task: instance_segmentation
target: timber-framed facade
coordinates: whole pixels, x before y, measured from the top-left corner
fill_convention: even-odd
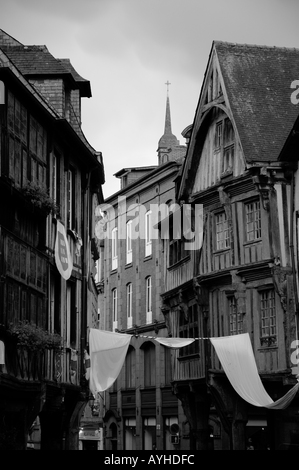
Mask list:
[[[293,234],[292,230],[294,178],[297,163],[286,155],[282,161],[281,151],[299,113],[292,104],[285,88],[290,86],[295,65],[299,60],[298,50],[292,50],[214,42],[211,51],[194,120],[186,158],[177,187],[176,201],[180,204],[200,205],[203,209],[203,242],[201,248],[188,253],[172,267],[169,256],[170,248],[165,250],[166,276],[163,309],[170,335],[175,336],[200,338],[193,354],[175,351],[173,358],[174,381],[173,389],[183,403],[184,411],[190,421],[195,449],[216,449],[245,450],[249,439],[253,440],[255,449],[275,449],[290,448],[298,441],[299,425],[294,411],[298,405],[298,396],[285,412],[279,413],[250,405],[237,395],[226,376],[208,338],[232,335],[249,332],[259,373],[265,388],[274,401],[283,395],[296,383],[291,360],[291,345],[296,338],[296,282],[294,277]]]
[[[80,98],[91,97],[90,83],[78,75],[68,60],[54,58],[45,46],[25,46],[1,30],[0,35],[0,77],[5,89],[5,98],[0,111],[0,193],[1,197],[0,226],[0,343],[2,352],[0,370],[0,448],[7,450],[76,450],[78,446],[79,422],[89,396],[88,383],[85,378],[84,351],[87,346],[87,327],[93,325],[93,317],[97,317],[97,291],[93,277],[93,266],[98,256],[96,245],[92,243],[95,222],[93,208],[101,202],[104,179],[102,156],[89,145],[81,130]],[[55,257],[59,239],[59,258]],[[72,270],[66,276],[67,266]]]

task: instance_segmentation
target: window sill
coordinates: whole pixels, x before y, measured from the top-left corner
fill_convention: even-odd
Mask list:
[[[190,255],[188,255],[186,256],[172,265],[167,268],[169,272],[170,271],[173,270],[189,261],[190,261]]]
[[[147,261],[152,259],[154,257],[151,255],[147,255],[149,256],[145,256],[143,261]]]
[[[256,243],[260,243],[262,242],[262,238],[257,238],[257,239],[249,241],[244,242],[243,245],[244,246],[251,245]]]
[[[229,252],[231,248],[232,247],[230,247],[226,248],[217,250],[214,250],[213,253],[214,255],[218,254],[222,254],[226,252]]]
[[[261,353],[265,352],[269,352],[278,350],[278,346],[276,345],[265,346],[267,345],[259,347],[257,351]]]
[[[110,271],[110,275],[115,274],[119,271],[117,269],[113,269]]]
[[[133,263],[131,262],[132,263],[128,263],[125,265],[125,269],[127,269],[133,267]]]

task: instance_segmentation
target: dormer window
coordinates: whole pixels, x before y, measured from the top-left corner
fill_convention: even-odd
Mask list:
[[[229,118],[226,117],[216,123],[214,141],[214,152],[219,152],[221,160],[221,173],[226,174],[233,171],[234,159],[234,149],[235,145],[234,140],[234,131],[233,126]]]

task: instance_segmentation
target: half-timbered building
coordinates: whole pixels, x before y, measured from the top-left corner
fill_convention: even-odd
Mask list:
[[[0,329],[0,449],[23,450],[27,447],[35,449],[76,449],[78,445],[79,420],[89,395],[88,384],[85,379],[84,356],[87,340],[87,328],[97,320],[97,291],[94,280],[94,265],[98,256],[97,245],[94,235],[94,208],[102,199],[101,185],[104,181],[102,154],[94,150],[84,136],[81,126],[81,99],[91,96],[90,82],[79,76],[68,59],[55,59],[45,46],[26,46],[0,30],[0,76],[4,98],[0,107]]]
[[[299,424],[297,414],[298,398],[284,411],[275,411],[251,405],[242,399],[233,389],[208,338],[249,333],[259,374],[266,390],[273,400],[282,396],[296,383],[291,361],[291,344],[296,338],[296,317],[293,247],[294,241],[290,216],[293,194],[292,174],[296,165],[286,156],[284,161],[279,157],[298,114],[298,108],[291,103],[291,84],[298,74],[299,50],[293,49],[233,44],[215,41],[212,46],[195,115],[186,158],[177,185],[176,201],[182,208],[189,204],[196,219],[202,207],[203,243],[198,249],[180,249],[175,259],[172,255],[173,244],[184,246],[184,239],[170,240],[165,252],[165,292],[162,296],[164,313],[170,334],[174,336],[199,338],[195,343],[174,353],[173,360],[173,389],[181,400],[192,429],[194,449],[245,449],[247,440],[252,439],[256,449],[280,449],[298,442]],[[191,226],[196,226],[196,220],[191,220]]]

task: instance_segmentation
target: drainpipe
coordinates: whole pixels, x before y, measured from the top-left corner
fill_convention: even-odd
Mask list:
[[[298,303],[298,295],[295,264],[294,241],[294,216],[295,212],[294,203],[294,193],[295,189],[294,178],[294,171],[292,174],[291,184],[290,215],[290,248],[292,264],[293,280],[294,297],[295,309],[296,324],[297,338],[298,340],[298,316],[299,312]],[[298,217],[297,210],[296,213],[296,221]],[[298,267],[298,259],[297,262],[297,269]]]

